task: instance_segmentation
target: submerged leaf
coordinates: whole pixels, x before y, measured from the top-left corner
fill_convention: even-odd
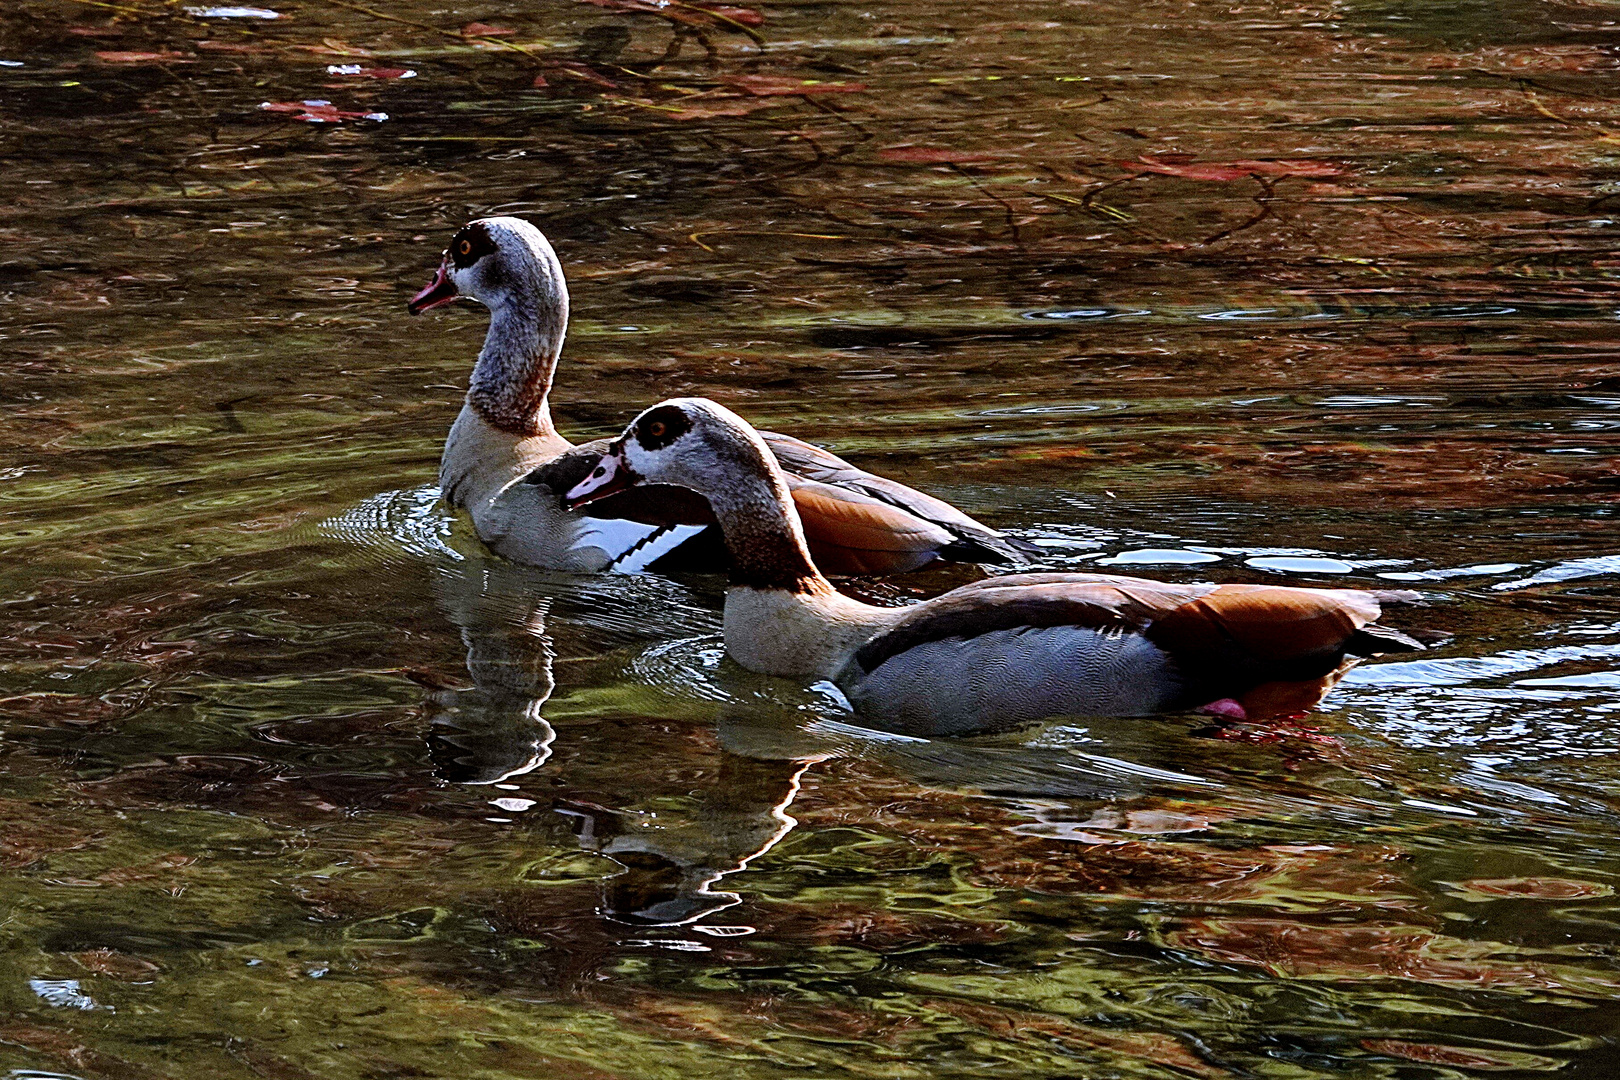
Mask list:
[[[1460,882],[1456,886],[1468,899],[1483,900],[1502,898],[1515,899],[1560,900],[1585,899],[1612,895],[1614,889],[1601,883],[1571,879],[1544,877],[1522,877],[1498,879],[1471,879]]]
[[[724,5],[703,5],[704,9],[716,15],[737,23],[756,28],[764,23],[764,17],[762,13],[755,9]]]
[[[1455,1066],[1483,1070],[1552,1070],[1560,1068],[1565,1063],[1559,1060],[1523,1052],[1449,1046],[1392,1039],[1365,1039],[1360,1043],[1365,1049],[1377,1053],[1423,1063]]]
[[[1209,181],[1230,181],[1258,175],[1313,177],[1337,176],[1347,171],[1345,167],[1327,162],[1304,159],[1285,161],[1240,160],[1228,162],[1196,162],[1148,158],[1144,157],[1136,161],[1118,162],[1120,167],[1129,171],[1167,175],[1185,179]]]
[[[176,52],[103,51],[96,51],[95,56],[97,60],[110,63],[173,62],[187,62],[196,59],[188,54]]]
[[[293,114],[294,119],[312,123],[338,123],[350,119],[366,119],[380,122],[388,119],[388,114],[380,112],[361,112],[338,110],[331,102],[322,100],[308,100],[300,102],[262,102],[258,108],[265,111]]]
[[[912,163],[957,163],[980,162],[995,159],[996,155],[983,152],[960,151],[941,148],[906,146],[880,149],[877,156],[886,161]]]
[[[735,87],[755,96],[779,96],[858,92],[867,89],[862,83],[824,82],[779,76],[758,75],[727,76],[721,80],[724,84]]]

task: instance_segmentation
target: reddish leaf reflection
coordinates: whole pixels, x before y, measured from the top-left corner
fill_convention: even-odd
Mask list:
[[[1119,166],[1127,171],[1168,175],[1186,179],[1212,181],[1230,181],[1258,175],[1304,177],[1326,177],[1340,175],[1348,170],[1344,166],[1323,161],[1301,160],[1272,161],[1268,160],[1242,160],[1227,162],[1208,162],[1180,161],[1169,158],[1154,158],[1144,157],[1134,161],[1120,161]]]
[[[388,119],[388,114],[379,112],[365,112],[340,110],[329,101],[319,100],[308,100],[299,102],[262,102],[259,107],[263,111],[291,114],[293,119],[313,123],[340,123],[346,120],[359,119],[383,121]]]
[[[1620,988],[1620,978],[1611,972],[1517,959],[1515,947],[1454,938],[1412,925],[1324,925],[1276,919],[1213,919],[1192,921],[1169,937],[1177,946],[1197,950],[1224,961],[1261,967],[1275,977],[1344,980],[1390,979],[1473,990],[1555,992],[1576,997],[1609,1000]]]

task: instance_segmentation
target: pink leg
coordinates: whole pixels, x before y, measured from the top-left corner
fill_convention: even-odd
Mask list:
[[[1193,711],[1200,713],[1215,716],[1230,720],[1241,721],[1248,719],[1246,711],[1241,703],[1234,699],[1224,698],[1207,703]]]

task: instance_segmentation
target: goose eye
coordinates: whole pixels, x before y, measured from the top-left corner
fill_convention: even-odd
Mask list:
[[[598,479],[606,475],[605,467],[598,467],[592,474],[592,478]]]
[[[665,433],[667,429],[665,424],[661,421],[654,421],[649,425],[648,432],[651,437],[656,438],[662,437]]]
[[[458,253],[464,257],[470,255],[473,249],[473,245],[469,239],[463,239],[458,246]]]

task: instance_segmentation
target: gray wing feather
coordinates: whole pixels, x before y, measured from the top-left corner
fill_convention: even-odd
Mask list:
[[[1172,707],[1181,693],[1183,683],[1171,659],[1148,640],[1135,633],[1070,626],[995,631],[967,639],[955,638],[931,641],[894,656],[843,688],[861,714],[893,730],[920,735],[953,735],[994,729],[1054,716],[1150,715]]]

